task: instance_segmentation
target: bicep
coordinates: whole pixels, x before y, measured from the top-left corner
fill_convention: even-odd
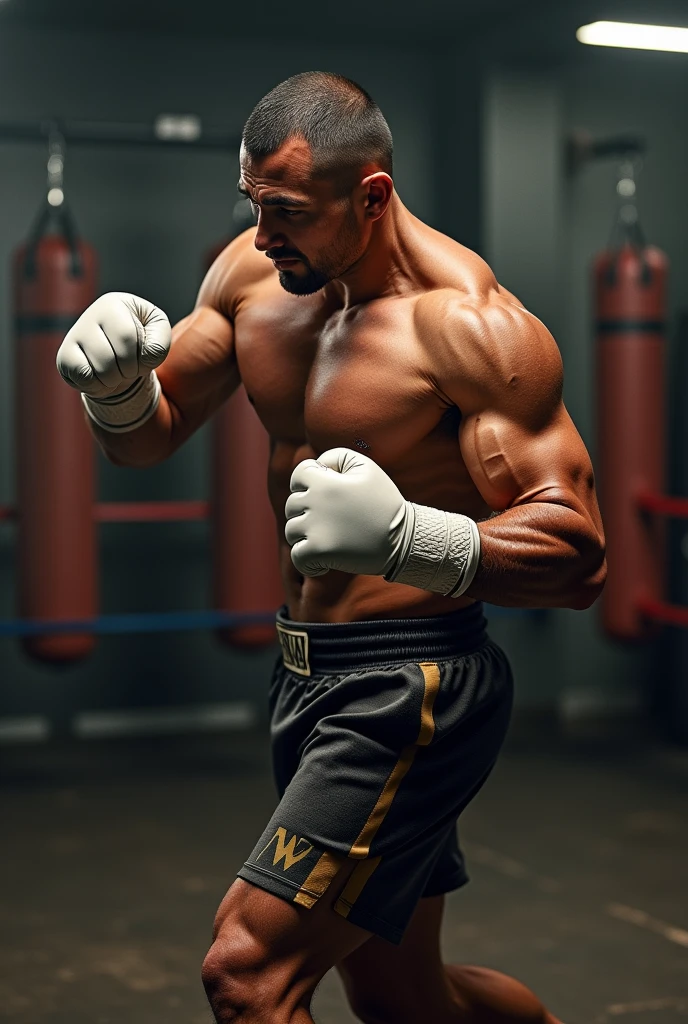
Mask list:
[[[481,494],[492,509],[500,510],[534,501],[557,503],[583,510],[590,507],[593,485],[592,467],[585,446],[563,403],[563,367],[558,347],[546,327],[528,312],[509,303],[496,305],[486,311],[477,321],[474,316],[466,357],[461,361],[464,372],[456,390],[457,403],[463,412],[458,439],[466,466]]]
[[[239,384],[239,374],[235,356],[233,324],[212,306],[199,305],[193,312],[175,325],[172,332],[172,345],[168,357],[157,371],[164,397],[169,406],[175,446],[181,443],[203,424],[231,394]]]
[[[588,507],[594,486],[592,468],[587,451],[563,403],[558,402],[548,419],[534,427],[520,416],[505,410],[487,409],[466,417],[461,423],[459,441],[463,458],[471,478],[490,508],[498,511],[535,501],[563,504],[581,512]]]

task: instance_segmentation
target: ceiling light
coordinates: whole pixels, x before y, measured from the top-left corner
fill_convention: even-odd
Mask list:
[[[170,141],[195,142],[201,137],[202,131],[201,122],[198,116],[191,114],[186,115],[162,114],[155,119],[154,130],[155,134],[158,139]]]
[[[606,21],[599,21],[580,27],[575,35],[581,43],[593,45],[688,53],[688,28]]]

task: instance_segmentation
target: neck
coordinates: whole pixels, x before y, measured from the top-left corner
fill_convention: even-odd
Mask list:
[[[386,212],[374,225],[369,243],[361,257],[339,278],[332,282],[332,287],[338,292],[345,307],[351,307],[386,295],[401,294],[415,289],[416,283],[413,268],[411,239],[415,233],[414,218],[394,192]]]

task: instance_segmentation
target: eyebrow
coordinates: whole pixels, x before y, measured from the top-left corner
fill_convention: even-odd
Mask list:
[[[305,207],[310,205],[309,200],[292,197],[285,194],[279,194],[277,195],[271,195],[261,200],[259,205],[268,206],[288,206]],[[251,201],[255,201],[240,181],[237,186],[238,193]]]

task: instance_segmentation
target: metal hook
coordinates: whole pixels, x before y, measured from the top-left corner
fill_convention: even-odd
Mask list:
[[[51,122],[48,134],[47,190],[47,202],[51,207],[60,207],[64,201],[64,174],[65,152],[65,140],[56,122]]]
[[[643,168],[643,160],[641,155],[637,153],[631,152],[624,156],[617,166],[617,172],[616,191],[619,198],[625,203],[634,199],[637,189],[637,179]]]

